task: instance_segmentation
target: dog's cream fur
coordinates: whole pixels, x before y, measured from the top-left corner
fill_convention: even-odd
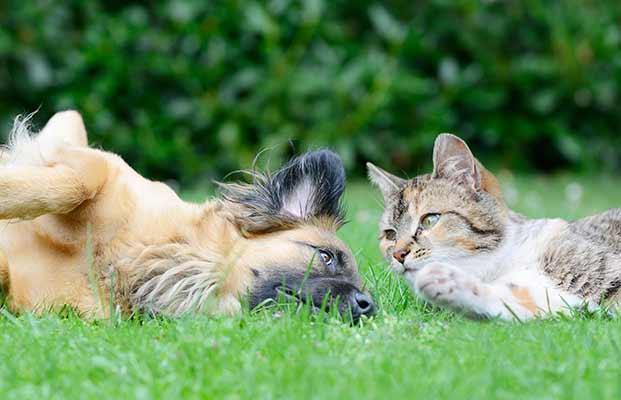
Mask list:
[[[125,311],[140,308],[150,308],[159,313],[177,315],[192,309],[215,314],[234,313],[240,309],[240,300],[251,285],[257,268],[268,265],[294,265],[293,260],[300,259],[299,265],[306,265],[315,256],[311,247],[299,245],[298,241],[322,247],[327,242],[340,248],[345,246],[333,234],[334,229],[316,224],[302,224],[284,232],[272,232],[259,237],[248,237],[237,227],[232,213],[235,206],[216,200],[196,205],[183,201],[167,185],[142,178],[117,155],[87,147],[87,135],[81,116],[73,110],[55,114],[37,136],[28,133],[27,120],[17,120],[9,144],[4,150],[0,159],[0,221],[0,261],[0,282],[6,291],[11,309],[39,312],[69,304],[88,317],[106,317],[110,311],[108,304],[110,297]]]

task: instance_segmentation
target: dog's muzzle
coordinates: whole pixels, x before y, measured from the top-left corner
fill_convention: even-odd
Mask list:
[[[349,304],[352,316],[355,321],[359,320],[360,317],[364,316],[369,317],[374,315],[376,308],[374,303],[370,296],[357,290],[349,296]]]
[[[307,304],[315,311],[336,309],[343,317],[352,319],[356,323],[362,316],[370,317],[376,312],[376,306],[371,296],[363,292],[349,282],[333,278],[312,277],[308,280],[300,279],[279,280],[268,282],[264,282],[256,288],[251,295],[250,302],[251,308],[257,307],[268,299],[275,300],[279,298],[285,298],[300,304]]]

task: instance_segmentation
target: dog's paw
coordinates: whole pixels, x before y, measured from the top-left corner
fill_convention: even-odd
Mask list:
[[[449,306],[460,309],[464,307],[473,296],[478,296],[479,290],[476,280],[462,271],[450,265],[436,263],[427,266],[417,274],[414,287],[417,294],[429,301],[436,304]]]

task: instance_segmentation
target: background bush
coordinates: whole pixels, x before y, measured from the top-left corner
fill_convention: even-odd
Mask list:
[[[325,0],[217,1],[161,1],[148,6],[138,1],[9,1],[0,2],[0,122],[6,133],[15,114],[41,109],[35,119],[40,127],[54,111],[74,107],[83,112],[93,143],[118,152],[137,168],[155,178],[196,181],[250,166],[257,152],[268,147],[272,163],[308,147],[332,146],[342,155],[350,172],[364,173],[364,160],[371,160],[391,169],[413,174],[430,162],[430,148],[437,132],[451,131],[470,141],[484,161],[514,169],[552,171],[560,168],[587,171],[621,169],[621,103],[621,4],[618,0],[506,1],[482,0],[374,1]]]

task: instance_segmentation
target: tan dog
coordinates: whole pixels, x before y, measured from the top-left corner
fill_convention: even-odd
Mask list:
[[[308,153],[292,161],[273,175],[255,175],[253,184],[224,185],[225,197],[200,204],[185,203],[166,185],[143,178],[116,155],[87,147],[86,132],[80,115],[72,110],[55,115],[36,137],[28,132],[27,121],[17,119],[8,145],[0,158],[0,219],[5,220],[0,231],[0,280],[13,310],[42,311],[68,304],[87,317],[105,317],[110,313],[109,298],[126,314],[136,310],[175,316],[192,310],[212,314],[231,314],[239,311],[245,297],[252,308],[268,300],[284,296],[319,307],[326,298],[328,308],[338,306],[339,311],[357,318],[374,312],[373,301],[363,290],[355,259],[346,245],[334,235],[343,222],[340,202],[345,178],[341,160],[333,153],[325,150]]]

